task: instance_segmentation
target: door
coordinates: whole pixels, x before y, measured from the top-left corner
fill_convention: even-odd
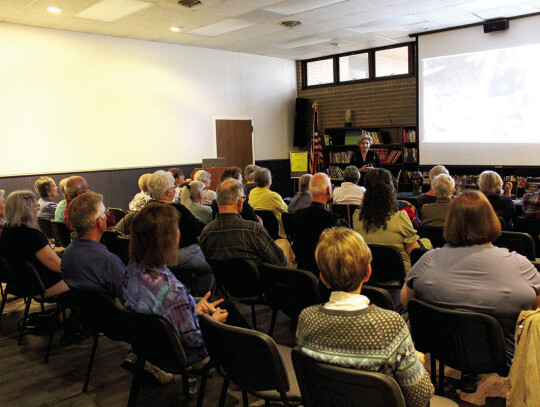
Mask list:
[[[237,166],[243,170],[247,164],[253,164],[253,129],[251,119],[236,120],[216,119],[216,139],[217,157],[225,157],[225,162],[226,166]]]

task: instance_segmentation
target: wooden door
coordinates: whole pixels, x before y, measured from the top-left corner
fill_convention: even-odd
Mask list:
[[[253,130],[251,119],[243,120],[232,120],[216,119],[216,137],[217,157],[225,157],[225,162],[226,166],[237,166],[243,170],[247,164],[254,164],[253,157],[253,140],[252,136]]]

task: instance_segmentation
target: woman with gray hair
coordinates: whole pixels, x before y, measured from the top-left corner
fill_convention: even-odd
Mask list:
[[[344,182],[342,182],[341,186],[336,188],[333,193],[333,204],[344,204],[361,205],[366,188],[357,185],[361,177],[360,173],[357,167],[352,165],[346,167],[343,173]]]
[[[31,191],[19,190],[11,193],[5,201],[5,212],[7,223],[0,237],[0,249],[3,255],[15,262],[29,260],[35,267],[46,289],[44,295],[48,297],[60,294],[69,290],[67,286],[61,278],[60,259],[52,249],[43,233],[38,229],[37,218],[39,207],[35,196]]]
[[[38,215],[38,218],[43,218],[49,220],[54,219],[57,206],[57,204],[54,200],[58,195],[57,191],[57,187],[53,179],[46,176],[42,176],[37,179],[34,185],[35,192],[40,195],[40,199],[38,201],[40,208]]]
[[[299,190],[292,199],[288,206],[288,211],[293,212],[300,209],[309,207],[312,202],[312,196],[309,190],[309,185],[312,175],[310,174],[303,174],[299,179]]]
[[[434,178],[432,186],[435,192],[437,199],[435,203],[425,204],[422,208],[422,215],[421,220],[423,226],[428,226],[443,227],[449,211],[452,200],[452,196],[455,189],[455,184],[453,179],[450,175],[442,173]]]
[[[199,181],[203,183],[208,188],[206,194],[206,196],[202,203],[205,205],[211,205],[212,201],[215,199],[216,195],[215,191],[213,191],[209,189],[211,184],[211,174],[204,170],[200,170],[195,173],[194,178],[195,181]]]
[[[213,220],[211,207],[202,204],[206,197],[208,189],[204,183],[199,181],[193,181],[182,189],[181,200],[181,204],[188,208],[193,215],[201,222],[205,225]]]
[[[478,182],[480,190],[488,199],[498,217],[503,219],[506,225],[502,228],[509,230],[513,230],[513,219],[516,215],[516,211],[514,203],[510,197],[502,194],[503,186],[503,182],[499,174],[493,171],[485,171],[480,174]]]
[[[380,158],[376,152],[370,150],[370,147],[373,143],[373,138],[369,134],[363,133],[358,139],[358,143],[360,150],[354,154],[351,160],[350,164],[354,165],[358,168],[360,172],[366,172],[373,168],[381,166]]]

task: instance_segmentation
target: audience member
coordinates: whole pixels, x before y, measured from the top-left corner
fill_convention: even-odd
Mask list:
[[[417,229],[421,222],[419,216],[418,212],[415,207],[409,201],[397,199],[396,200],[398,206],[398,210],[406,212],[414,228]],[[396,178],[392,175],[392,183],[394,187],[396,192],[396,197],[399,190],[399,184]]]
[[[417,199],[417,207],[422,217],[422,205],[430,203],[435,203],[437,199],[435,192],[433,188],[433,182],[436,176],[442,174],[449,174],[448,170],[442,165],[437,165],[432,168],[429,173],[430,184],[430,188],[428,192],[423,194],[419,195]]]
[[[291,212],[311,206],[312,198],[311,194],[309,191],[309,183],[312,177],[312,174],[303,174],[299,179],[299,190],[292,199],[288,206],[288,211]]]
[[[422,226],[431,226],[440,227],[444,226],[448,212],[450,208],[455,187],[453,178],[447,174],[441,174],[435,177],[433,186],[437,199],[435,203],[425,204],[422,211]]]
[[[106,219],[106,210],[102,196],[93,192],[89,192],[75,198],[70,204],[68,212],[75,234],[70,245],[64,250],[61,263],[62,277],[67,285],[72,289],[110,294],[115,297],[122,298],[123,280],[126,268],[118,256],[108,251],[106,246],[100,243],[101,236],[107,230]]]
[[[5,191],[2,189],[0,189],[0,236],[5,226],[5,201],[4,197]]]
[[[522,200],[523,208],[523,216],[527,218],[540,219],[540,190],[539,192],[527,193],[523,196],[523,202]]]
[[[52,249],[45,235],[38,229],[37,216],[39,209],[35,196],[31,191],[19,190],[11,193],[5,201],[5,214],[7,223],[0,236],[0,249],[4,256],[15,261],[29,260],[35,267],[46,289],[44,293],[45,297],[51,297],[68,291],[68,287],[61,278],[60,259]]]
[[[501,225],[492,207],[486,197],[478,191],[465,190],[452,201],[444,229],[444,238],[448,243],[443,247],[425,253],[408,273],[401,295],[404,307],[410,298],[417,297],[429,303],[455,309],[478,312],[492,315],[500,321],[506,338],[507,361],[511,362],[514,349],[514,334],[517,317],[522,309],[533,309],[540,306],[540,277],[534,266],[523,256],[491,244],[501,235]]]
[[[400,315],[393,311],[381,309],[369,303],[369,299],[361,294],[363,283],[369,280],[371,273],[371,254],[369,248],[359,234],[346,228],[333,228],[323,232],[316,249],[316,259],[322,281],[331,291],[330,300],[325,304],[308,307],[300,314],[296,336],[297,343],[303,352],[321,362],[361,370],[374,371],[387,374],[397,380],[408,407],[425,407],[435,392],[429,377],[423,366],[424,355],[415,351],[413,342],[406,323]]]
[[[173,199],[172,203],[180,203],[181,201],[181,197],[182,189],[185,183],[185,177],[182,171],[178,168],[171,168],[167,171],[169,172],[173,175],[175,182],[175,195]]]
[[[200,244],[207,260],[249,259],[259,263],[264,262],[285,267],[287,260],[282,251],[259,223],[242,219],[240,215],[244,199],[242,183],[234,179],[230,178],[222,182],[217,189],[217,201],[219,212],[214,220],[205,227],[201,235]]]
[[[138,181],[138,185],[141,191],[135,195],[129,204],[129,210],[134,212],[138,211],[147,203],[152,199],[148,191],[147,185],[148,179],[151,174],[147,173],[141,175]]]
[[[203,182],[206,187],[208,188],[205,200],[203,202],[204,205],[210,205],[213,200],[214,200],[216,196],[216,192],[213,191],[209,189],[211,185],[211,174],[204,170],[198,170],[194,175],[194,180],[197,181]]]
[[[347,221],[335,213],[328,211],[326,204],[332,197],[331,181],[325,173],[317,173],[311,179],[309,185],[309,190],[312,196],[312,203],[308,208],[300,209],[294,212],[294,221],[296,233],[293,248],[298,266],[298,268],[308,270],[317,273],[317,268],[315,260],[315,249],[321,233],[327,228],[335,226],[348,226]]]
[[[515,204],[509,196],[502,194],[503,182],[499,174],[493,171],[485,171],[480,174],[478,181],[480,191],[484,193],[493,207],[494,210],[497,216],[502,218],[505,223],[506,229],[511,230],[513,229],[513,219],[516,214]]]
[[[207,188],[205,184],[199,181],[192,181],[183,188],[181,199],[181,204],[188,208],[197,219],[205,225],[212,221],[212,210],[209,206],[201,204],[206,200]]]
[[[248,201],[249,195],[252,189],[256,187],[254,180],[254,174],[255,172],[259,167],[253,164],[250,164],[245,167],[244,172],[244,177],[246,181],[246,183],[244,186],[244,195],[246,196],[246,200],[245,203],[249,202]]]
[[[362,205],[353,215],[353,229],[360,233],[368,244],[377,244],[395,247],[401,254],[406,271],[410,270],[411,264],[409,254],[414,249],[420,247],[419,238],[406,212],[398,210],[396,190],[392,183],[392,176],[388,170],[375,168],[367,173],[365,179],[366,191]],[[426,248],[431,250],[432,246],[428,239],[423,239],[421,244]]]
[[[281,213],[288,212],[287,205],[279,194],[270,190],[270,187],[272,183],[272,177],[270,172],[267,168],[259,167],[253,175],[256,186],[256,188],[252,189],[249,196],[249,202],[255,211],[260,210],[268,210],[274,213],[279,222],[279,236],[285,239],[286,237],[281,218]]]
[[[255,213],[254,209],[249,204],[246,199],[243,204],[240,214],[241,217],[246,220],[250,220],[258,222],[262,224],[261,220]],[[242,173],[240,167],[228,167],[223,171],[221,175],[220,182],[222,182],[228,178],[232,178],[242,182]],[[216,199],[211,202],[212,215],[213,219],[219,211],[218,205]]]
[[[54,200],[58,195],[57,191],[57,187],[53,179],[49,177],[44,176],[37,179],[34,185],[34,188],[36,192],[40,197],[38,204],[40,207],[38,214],[38,218],[50,220],[54,219],[57,206],[57,204]]]
[[[57,205],[55,212],[54,220],[60,222],[64,222],[64,212],[66,204],[67,194],[65,188],[68,178],[64,178],[60,181],[58,186],[63,195],[64,199],[60,201]]]
[[[333,204],[342,204],[361,205],[366,188],[357,185],[360,180],[360,172],[356,166],[350,165],[345,168],[343,175],[344,182],[342,182],[341,186],[336,188],[333,193]]]

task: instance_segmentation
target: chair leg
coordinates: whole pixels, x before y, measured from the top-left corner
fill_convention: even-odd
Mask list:
[[[247,393],[246,391],[242,391],[243,407],[248,407],[249,405],[248,400]]]
[[[270,327],[268,335],[271,337],[272,337],[275,326],[276,318],[277,320],[278,309],[274,309],[272,313]]]
[[[255,305],[253,304],[251,305],[252,319],[252,326],[254,330],[257,330],[256,316],[255,309]]]
[[[137,355],[137,362],[132,383],[128,401],[128,407],[135,407],[137,403],[139,393],[144,372],[144,368],[146,363],[146,355]]]
[[[228,377],[224,377],[224,379],[220,396],[219,405],[218,407],[224,407],[226,399],[228,386],[229,382],[229,378]]]
[[[44,363],[48,363],[48,360],[52,346],[54,335],[58,322],[60,311],[60,307],[61,309],[60,303],[57,303],[57,305],[54,316],[53,321],[53,325],[51,331],[44,361]]]
[[[436,388],[437,384],[437,376],[436,359],[430,353],[431,376],[431,380],[434,387]]]
[[[199,394],[198,394],[196,407],[202,407],[202,403],[203,404],[206,387],[207,382],[209,374],[210,367],[210,363],[208,363],[203,372],[199,389]]]
[[[184,395],[186,400],[190,400],[191,399],[191,395],[189,391],[189,387],[188,374],[184,371],[183,371],[181,376],[182,378],[182,383]]]
[[[22,344],[22,340],[26,326],[27,320],[32,299],[33,298],[29,297],[26,300],[26,304],[24,313],[21,326],[21,331],[19,335],[18,341],[18,345],[21,346]]]
[[[440,360],[439,363],[439,381],[438,385],[439,389],[439,392],[438,392],[441,397],[444,397],[444,384],[445,378],[444,369],[444,365]]]
[[[89,361],[86,375],[85,380],[83,387],[83,392],[86,393],[87,391],[93,365],[98,344],[99,336],[99,331],[95,331],[93,337],[93,344],[91,352]]]

